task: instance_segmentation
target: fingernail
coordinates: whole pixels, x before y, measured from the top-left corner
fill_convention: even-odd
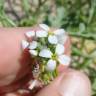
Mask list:
[[[13,93],[9,93],[4,96],[19,96],[17,94]]]
[[[74,79],[71,79],[70,76],[64,75],[60,82],[60,84],[58,90],[60,96],[76,96],[76,92],[77,86],[75,86],[73,82],[74,82]]]

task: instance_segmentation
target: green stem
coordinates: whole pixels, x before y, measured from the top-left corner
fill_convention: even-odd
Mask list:
[[[96,34],[93,35],[92,33],[85,34],[74,32],[69,32],[69,34],[70,36],[79,37],[86,39],[88,39],[95,40],[96,42]]]
[[[72,54],[75,55],[82,56],[83,58],[87,58],[90,59],[94,57],[91,56],[87,56],[89,55],[84,54],[80,51],[81,50],[75,47],[72,47]]]
[[[90,12],[88,21],[88,25],[92,20],[95,12],[96,5],[94,4],[96,4],[96,0],[94,0],[90,3],[92,3],[91,6],[91,8],[89,12]]]

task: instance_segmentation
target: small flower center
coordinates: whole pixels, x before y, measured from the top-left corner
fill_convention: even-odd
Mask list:
[[[57,60],[57,55],[55,54],[53,54],[52,57],[53,60]]]
[[[54,35],[54,33],[50,31],[49,30],[48,35]]]

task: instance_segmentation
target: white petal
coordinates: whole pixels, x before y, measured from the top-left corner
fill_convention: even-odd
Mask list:
[[[54,35],[49,35],[48,39],[49,43],[53,44],[57,44],[58,42],[58,40],[56,36]]]
[[[65,49],[64,45],[60,44],[57,44],[56,47],[56,54],[60,55],[64,53]]]
[[[29,49],[36,49],[38,44],[38,42],[36,41],[32,41],[30,44]]]
[[[44,24],[39,24],[40,27],[46,31],[49,31],[50,27],[49,29],[48,25]]]
[[[71,60],[72,59],[68,56],[66,55],[63,55],[59,56],[58,60],[60,64],[67,66],[70,64]]]
[[[33,56],[37,56],[38,54],[39,53],[35,50],[29,50],[29,53]]]
[[[56,62],[57,61],[50,59],[47,64],[46,69],[49,71],[54,71],[56,68]]]
[[[42,49],[39,54],[40,57],[51,58],[52,56],[52,52],[50,50],[46,49]]]
[[[26,32],[25,35],[29,38],[35,36],[35,31],[28,31],[30,32]]]
[[[65,44],[68,39],[68,36],[65,34],[61,36],[58,36],[58,42],[61,44]]]
[[[26,40],[22,40],[21,45],[22,43],[22,48],[25,49],[29,46],[29,44]]]
[[[49,33],[43,30],[39,30],[37,31],[36,32],[36,37],[47,37],[48,34]]]
[[[54,34],[57,35],[61,35],[65,33],[65,30],[63,29],[58,29],[54,31]]]
[[[34,80],[30,86],[29,87],[30,91],[31,90],[37,85],[37,80]]]

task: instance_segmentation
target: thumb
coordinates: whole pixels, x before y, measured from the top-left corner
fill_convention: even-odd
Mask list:
[[[57,78],[49,85],[40,91],[36,96],[51,96],[49,95],[54,96],[91,96],[91,89],[89,80],[83,73],[73,70],[70,69],[66,70]]]

